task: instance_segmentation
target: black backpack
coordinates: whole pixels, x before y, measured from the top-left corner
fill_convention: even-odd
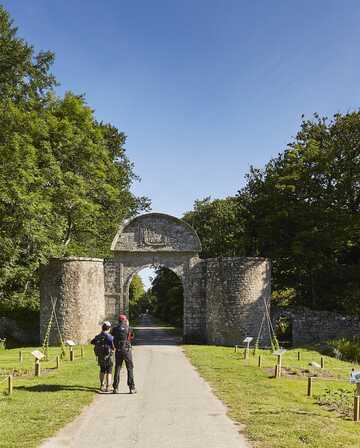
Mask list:
[[[112,330],[112,334],[114,338],[114,345],[117,350],[119,350],[129,348],[130,344],[128,339],[129,333],[129,326],[125,324],[119,324],[119,325],[113,328]]]
[[[100,333],[94,338],[92,342],[94,345],[94,352],[96,356],[97,356],[99,360],[104,361],[110,358],[111,356],[111,348],[108,343],[106,335],[104,333]]]

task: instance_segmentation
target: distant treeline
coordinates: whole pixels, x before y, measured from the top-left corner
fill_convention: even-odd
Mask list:
[[[195,202],[194,209],[184,215],[183,219],[195,228],[202,242],[202,258],[225,256],[252,256],[269,257],[272,263],[272,279],[273,301],[281,306],[300,305],[316,309],[333,310],[348,314],[360,314],[360,111],[344,114],[337,114],[330,120],[315,115],[311,120],[304,120],[296,137],[278,156],[270,160],[264,169],[251,168],[246,177],[246,183],[236,196],[213,200],[209,197]],[[160,269],[153,283],[155,287],[155,300],[164,301],[165,294],[170,303],[181,299],[177,288],[172,294],[173,287],[177,287],[179,280],[175,275],[167,275]],[[179,319],[180,315],[169,311],[163,318]],[[161,283],[161,290],[156,286]]]
[[[355,315],[360,312],[360,111],[344,114],[337,114],[330,120],[314,115],[313,119],[302,122],[298,134],[282,153],[268,162],[264,169],[251,168],[246,178],[246,184],[235,197],[213,200],[206,198],[196,202],[193,211],[186,213],[184,219],[196,229],[203,245],[202,257],[229,256],[254,256],[269,257],[272,262],[272,278],[273,300],[283,305],[303,305],[316,309],[334,310]]]
[[[15,312],[20,309],[38,308],[38,267],[52,256],[69,255],[106,256],[119,222],[146,209],[150,203],[147,199],[135,197],[130,191],[131,184],[136,179],[132,164],[127,158],[124,148],[126,136],[112,125],[97,121],[83,96],[67,92],[63,98],[56,95],[54,89],[57,83],[50,71],[55,56],[50,52],[35,53],[32,47],[17,35],[17,31],[4,8],[0,6],[0,270],[0,313]]]

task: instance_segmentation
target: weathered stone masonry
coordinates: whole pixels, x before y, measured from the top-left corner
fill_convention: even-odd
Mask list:
[[[245,257],[202,260],[197,256],[201,249],[201,244],[195,231],[186,223],[174,217],[157,213],[149,213],[125,222],[121,225],[112,245],[113,258],[109,260],[82,258],[53,259],[43,268],[41,286],[41,332],[43,336],[51,311],[51,298],[57,298],[57,311],[59,318],[59,324],[64,337],[84,343],[98,331],[99,325],[105,318],[115,322],[118,312],[128,312],[129,288],[132,277],[143,268],[149,266],[164,266],[174,271],[182,280],[184,292],[184,340],[188,342],[198,342],[228,345],[241,342],[247,334],[256,337],[264,311],[264,301],[270,299],[270,268],[267,259]],[[52,342],[56,342],[56,333],[53,331]]]

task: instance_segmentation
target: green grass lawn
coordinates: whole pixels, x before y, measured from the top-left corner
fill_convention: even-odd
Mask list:
[[[42,362],[43,376],[35,377],[31,375],[19,377],[14,376],[14,390],[11,396],[6,396],[6,383],[0,384],[0,448],[37,447],[40,441],[50,436],[80,413],[82,408],[90,403],[95,396],[98,385],[98,369],[92,346],[84,346],[85,357],[81,358],[79,348],[76,354],[76,358],[74,362],[67,360],[62,361],[59,369],[55,369],[55,356],[60,353],[60,348],[50,348],[48,362]],[[19,349],[5,350],[0,350],[0,373],[15,368],[15,373],[22,371],[32,370],[34,362],[30,352],[35,348],[25,348],[24,353],[24,360],[22,364],[19,363]],[[6,377],[0,375],[0,382]]]
[[[324,370],[312,369],[306,374],[310,360],[320,363],[320,353],[308,350],[301,350],[301,361],[297,360],[297,350],[290,350],[283,356],[283,367],[291,367],[285,376],[279,379],[273,378],[275,357],[267,351],[259,350],[257,355],[261,354],[263,359],[263,368],[257,366],[258,357],[250,356],[249,360],[244,360],[243,351],[235,353],[233,348],[206,346],[184,346],[184,351],[203,378],[207,380],[216,394],[228,407],[230,416],[236,421],[246,424],[245,432],[249,440],[253,441],[255,447],[270,448],[294,448],[307,446],[313,448],[360,448],[360,424],[316,403],[316,398],[307,397],[307,375],[312,374],[320,375],[314,381],[313,394],[322,394],[327,387],[332,390],[341,389],[354,392],[354,386],[349,384],[348,377],[353,365],[326,356]]]

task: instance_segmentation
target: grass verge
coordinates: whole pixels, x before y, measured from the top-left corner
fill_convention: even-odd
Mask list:
[[[59,369],[55,369],[55,356],[60,353],[60,348],[50,348],[49,361],[42,364],[44,374],[40,377],[26,376],[14,377],[14,389],[12,396],[7,396],[5,392],[6,383],[0,384],[0,448],[13,448],[21,446],[25,448],[36,447],[43,440],[49,437],[80,413],[81,409],[90,403],[94,397],[98,386],[98,369],[94,355],[92,346],[84,346],[84,358],[76,357],[74,363],[66,360],[62,361]],[[23,364],[19,363],[19,349],[0,351],[0,369],[4,370],[16,368],[14,372],[33,368],[33,359],[29,353],[34,349],[26,348],[23,352]],[[5,377],[0,377],[1,381]]]
[[[340,389],[353,391],[354,387],[348,383],[349,372],[354,365],[328,357],[324,357],[325,369],[312,369],[307,365],[312,361],[320,362],[320,353],[308,350],[301,350],[301,360],[297,359],[298,350],[290,350],[282,357],[286,375],[280,379],[275,379],[272,374],[276,358],[268,352],[259,349],[257,354],[262,356],[263,368],[258,368],[258,357],[250,356],[249,360],[243,360],[243,352],[235,353],[233,348],[206,346],[184,346],[185,353],[202,376],[211,386],[216,394],[228,407],[231,419],[246,424],[246,435],[254,447],[269,448],[298,448],[307,446],[313,448],[360,448],[360,424],[345,418],[338,413],[318,404],[314,398],[307,397],[307,375],[319,375],[314,381],[314,395],[323,393],[327,389]]]

